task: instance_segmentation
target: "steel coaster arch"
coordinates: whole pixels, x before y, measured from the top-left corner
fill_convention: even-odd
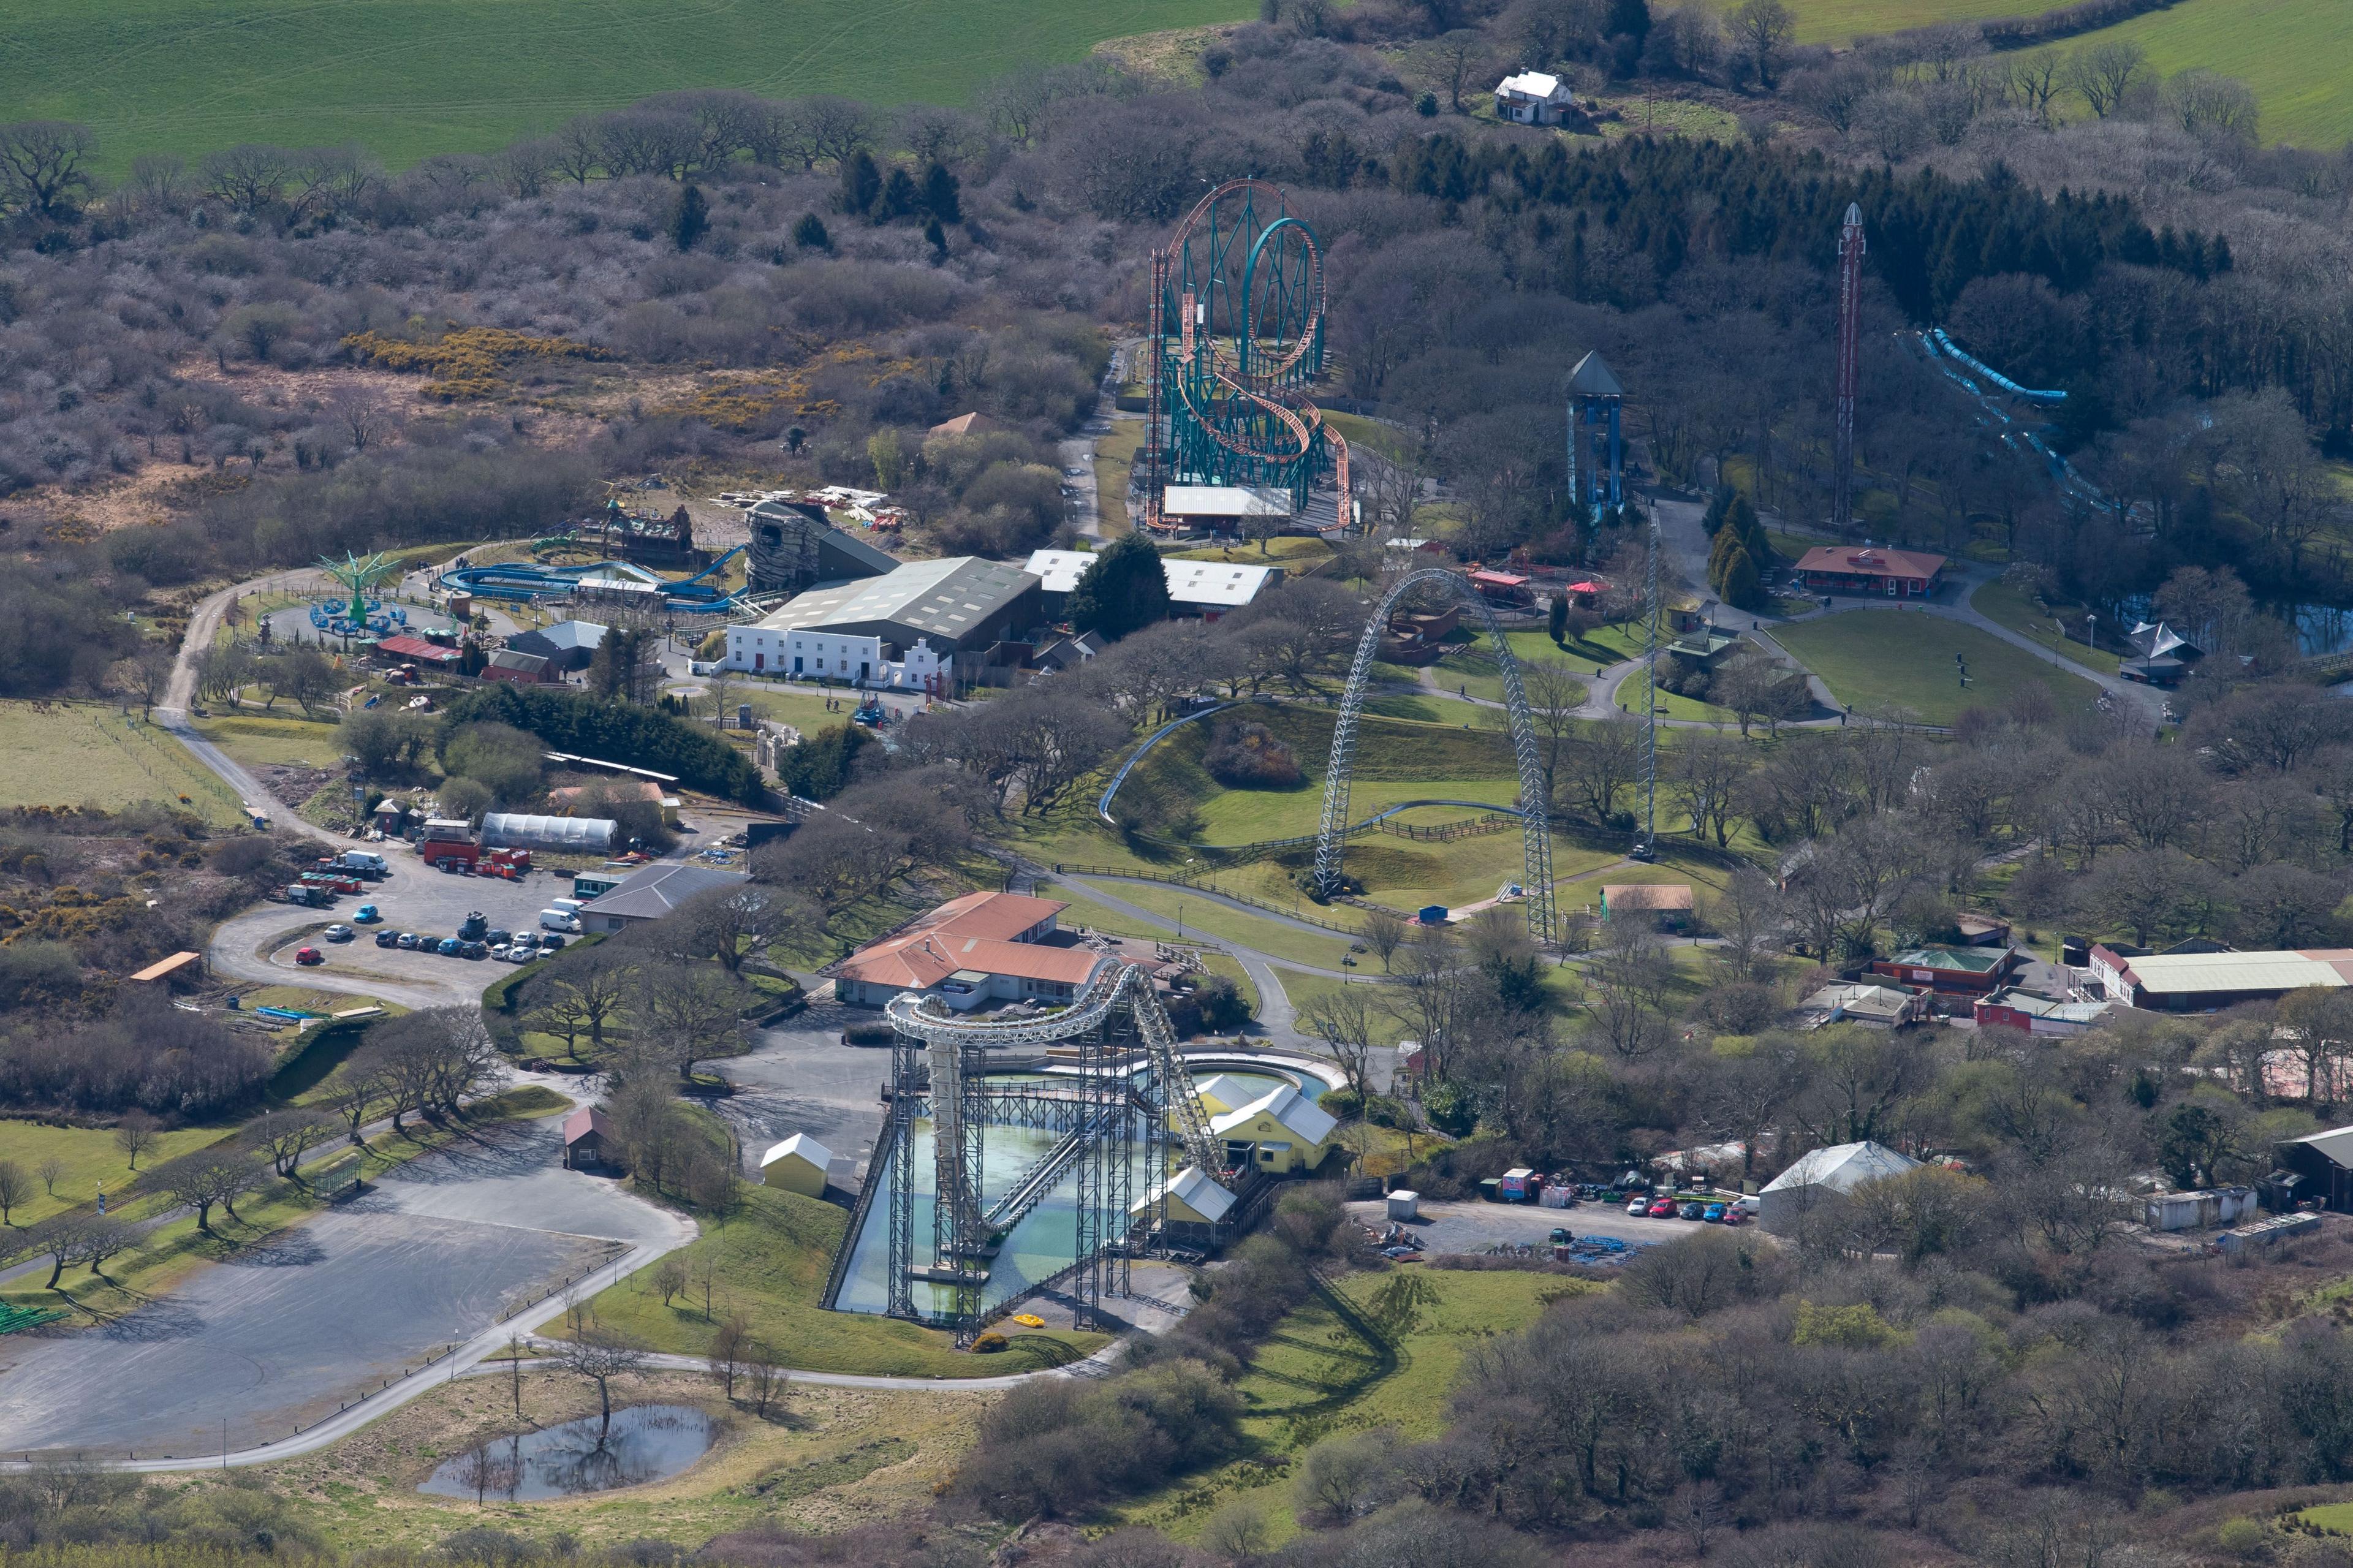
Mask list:
[[[1381,637],[1397,605],[1419,592],[1440,588],[1478,611],[1502,672],[1510,731],[1520,781],[1519,811],[1523,829],[1525,907],[1530,935],[1542,946],[1552,942],[1555,923],[1549,832],[1549,802],[1519,665],[1493,609],[1460,573],[1441,568],[1425,568],[1409,573],[1385,594],[1368,619],[1356,647],[1335,725],[1316,843],[1315,882],[1323,896],[1333,897],[1340,889],[1343,857],[1351,822],[1349,804],[1356,734]]]

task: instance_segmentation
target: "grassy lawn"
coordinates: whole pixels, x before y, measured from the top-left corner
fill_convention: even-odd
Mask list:
[[[1096,442],[1094,463],[1099,512],[1106,537],[1118,537],[1133,531],[1126,502],[1134,462],[1142,443],[1143,424],[1133,421],[1118,421]]]
[[[1342,987],[1358,983],[1308,973],[1278,964],[1274,972],[1294,1010],[1303,1010],[1316,997],[1336,994]],[[1393,1044],[1406,1034],[1404,1027],[1384,1014],[1375,1014],[1372,1037],[1381,1044]],[[1378,981],[1382,973],[1377,959],[1366,954],[1358,959],[1359,969],[1368,976],[1368,983]],[[1351,1141],[1350,1147],[1357,1147],[1356,1142]]]
[[[20,1229],[63,1209],[92,1202],[101,1186],[119,1193],[132,1176],[125,1155],[116,1146],[111,1130],[55,1126],[26,1121],[0,1121],[0,1161],[13,1162],[22,1169],[34,1193],[32,1200],[11,1212],[10,1224]],[[140,1156],[142,1170],[234,1134],[234,1127],[218,1125],[165,1131]],[[53,1156],[64,1164],[52,1198],[37,1175],[42,1163]]]
[[[1323,413],[1324,422],[1353,447],[1363,447],[1393,458],[1410,451],[1412,437],[1395,427],[1366,416],[1326,409]]]
[[[1439,1297],[1391,1348],[1366,1342],[1323,1302],[1314,1301],[1287,1318],[1236,1384],[1247,1405],[1243,1426],[1249,1450],[1242,1459],[1209,1475],[1185,1478],[1122,1509],[1123,1521],[1153,1526],[1183,1542],[1196,1541],[1213,1511],[1237,1497],[1262,1506],[1279,1542],[1298,1529],[1292,1507],[1293,1460],[1324,1435],[1394,1426],[1404,1442],[1427,1440],[1445,1429],[1448,1399],[1467,1354],[1496,1334],[1515,1331],[1536,1321],[1549,1300],[1593,1288],[1552,1276],[1531,1273],[1431,1270],[1419,1275]],[[1351,1275],[1335,1289],[1361,1310],[1400,1271]]]
[[[1173,559],[1211,561],[1239,564],[1280,565],[1291,575],[1305,574],[1333,557],[1334,549],[1320,537],[1286,536],[1228,545],[1215,545],[1168,552]]]
[[[731,712],[737,704],[749,703],[759,716],[792,725],[808,736],[849,723],[858,700],[854,694],[838,690],[832,695],[845,704],[840,711],[827,711],[828,693],[816,686],[778,681],[754,681],[739,678],[729,684],[725,704]],[[692,700],[697,715],[709,713],[710,704],[707,692]]]
[[[106,1275],[95,1279],[84,1268],[69,1268],[57,1291],[47,1289],[47,1270],[34,1270],[0,1291],[0,1303],[31,1308],[71,1307],[97,1322],[109,1321],[147,1302],[206,1263],[224,1260],[318,1210],[323,1200],[311,1188],[293,1182],[275,1182],[240,1201],[236,1220],[216,1211],[213,1235],[201,1232],[193,1215],[171,1220],[144,1234],[139,1249],[110,1259]],[[540,1086],[524,1086],[473,1105],[464,1128],[441,1130],[419,1121],[405,1134],[383,1133],[370,1141],[364,1156],[364,1174],[371,1178],[442,1145],[503,1122],[535,1119],[570,1109],[571,1100]],[[218,1129],[189,1134],[187,1146],[167,1148],[178,1153],[220,1137]],[[139,1200],[121,1215],[137,1218],[164,1202],[160,1196]],[[112,1154],[111,1134],[90,1133],[91,1138],[106,1138],[105,1152]],[[0,1124],[0,1138],[18,1124]]]
[[[0,701],[0,752],[9,763],[0,773],[0,807],[31,805],[121,807],[139,801],[184,805],[218,826],[242,821],[236,795],[165,731],[132,712],[125,715],[113,707],[95,703],[54,704],[47,713],[36,712],[29,701]]]
[[[344,752],[336,724],[243,711],[191,721],[192,728],[243,766],[292,765],[331,769],[340,767]]]
[[[1495,656],[1484,637],[1449,652],[1433,669],[1433,677],[1441,690],[1451,690],[1488,702],[1504,701],[1504,684]],[[1572,654],[1554,645],[1548,637],[1541,633],[1515,632],[1505,636],[1525,673],[1526,665],[1539,661],[1561,663],[1586,673]],[[1584,701],[1585,685],[1580,680],[1574,700],[1564,706],[1574,707]]]
[[[832,1258],[847,1227],[847,1210],[782,1190],[752,1187],[735,1215],[703,1222],[702,1235],[679,1254],[697,1281],[707,1268],[714,1275],[713,1317],[740,1311],[788,1366],[800,1370],[906,1376],[986,1377],[1058,1364],[1091,1352],[1105,1342],[1099,1334],[1014,1331],[1009,1351],[991,1356],[957,1352],[948,1333],[870,1314],[826,1311],[818,1304]],[[648,1268],[595,1296],[586,1309],[601,1327],[636,1336],[658,1351],[695,1356],[707,1352],[714,1325],[703,1316],[699,1285],[691,1303],[681,1297],[666,1306]]]
[[[1989,618],[2081,665],[2109,674],[2116,673],[2122,662],[2119,655],[2086,646],[2080,638],[2071,638],[2062,632],[2053,617],[2015,590],[1995,579],[1978,586],[1968,604]]]
[[[1867,710],[1886,706],[1909,710],[1924,722],[1948,724],[1968,706],[2000,707],[2028,683],[2042,685],[2063,712],[2093,701],[2097,691],[2091,682],[2062,671],[1974,626],[1924,613],[1859,609],[1780,628],[1772,635],[1787,650],[1820,677],[1845,707]],[[1956,675],[1955,655],[1966,657],[1972,684],[1963,691]]]
[[[985,81],[1028,64],[1076,59],[1104,39],[1170,27],[1240,20],[1253,13],[1232,0],[1161,0],[1095,7],[1066,1],[928,7],[915,13],[798,0],[704,0],[686,16],[662,0],[614,0],[588,8],[554,0],[415,0],[401,5],[322,5],[291,0],[19,0],[0,39],[0,79],[22,84],[16,115],[90,122],[112,173],[139,153],[168,150],[186,157],[248,140],[301,148],[359,141],[396,167],[445,153],[486,153],[525,133],[551,133],[570,118],[671,89],[726,86],[779,98],[829,91],[885,104],[916,99],[963,102]]]

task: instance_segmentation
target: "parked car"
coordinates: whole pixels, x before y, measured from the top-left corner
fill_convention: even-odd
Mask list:
[[[459,938],[453,936],[441,939],[435,949],[441,956],[458,956],[462,945]]]
[[[1748,1216],[1745,1211],[1736,1205],[1727,1208],[1723,1217],[1722,1223],[1729,1226],[1738,1226],[1748,1223]]]
[[[487,956],[490,960],[502,962],[506,960],[510,950],[506,943],[487,944]]]
[[[541,935],[538,945],[542,952],[551,952],[560,951],[565,947],[566,940],[564,936],[551,932]]]
[[[510,946],[507,954],[507,961],[512,963],[522,964],[533,962],[538,956],[536,949],[518,943]]]
[[[513,940],[513,934],[505,929],[493,927],[481,934],[480,940],[491,945],[501,945],[511,943]]]
[[[414,950],[418,947],[421,940],[416,933],[403,931],[397,936],[395,945],[403,950]]]
[[[360,905],[353,916],[355,923],[367,924],[377,922],[382,918],[377,907],[372,903]]]
[[[375,936],[375,945],[380,948],[396,948],[398,942],[398,933],[387,930],[377,932]]]
[[[1673,1217],[1677,1208],[1672,1198],[1660,1198],[1653,1201],[1648,1205],[1647,1214],[1649,1217],[1667,1218]]]
[[[469,960],[480,960],[486,958],[488,950],[487,944],[479,941],[466,941],[459,943],[459,956]]]
[[[1650,1209],[1650,1203],[1646,1196],[1636,1196],[1628,1202],[1625,1212],[1630,1216],[1645,1216]]]
[[[322,933],[325,940],[331,942],[342,943],[353,941],[356,934],[353,929],[349,925],[338,922],[326,927]]]
[[[1706,1223],[1721,1223],[1724,1219],[1726,1212],[1725,1205],[1720,1203],[1713,1203],[1706,1205],[1702,1216]]]
[[[1568,1244],[1574,1241],[1573,1234],[1566,1227],[1553,1227],[1549,1234],[1548,1241],[1557,1245]]]
[[[298,950],[295,958],[295,963],[300,965],[316,965],[323,963],[325,958],[319,949],[308,945]]]
[[[1699,1221],[1704,1213],[1704,1205],[1695,1201],[1688,1201],[1680,1205],[1677,1212],[1680,1218],[1688,1221]]]

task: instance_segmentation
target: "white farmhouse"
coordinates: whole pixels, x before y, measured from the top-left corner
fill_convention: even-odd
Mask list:
[[[1504,78],[1494,89],[1497,118],[1509,122],[1527,124],[1558,124],[1574,107],[1573,94],[1567,84],[1552,74],[1529,70]]]

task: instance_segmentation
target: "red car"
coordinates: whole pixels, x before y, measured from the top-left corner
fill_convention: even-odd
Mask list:
[[[317,947],[305,946],[298,950],[294,959],[298,965],[314,965],[322,964],[324,961],[323,954]]]
[[[1677,1212],[1677,1205],[1672,1198],[1660,1198],[1652,1202],[1648,1210],[1649,1217],[1666,1218],[1674,1217]]]

